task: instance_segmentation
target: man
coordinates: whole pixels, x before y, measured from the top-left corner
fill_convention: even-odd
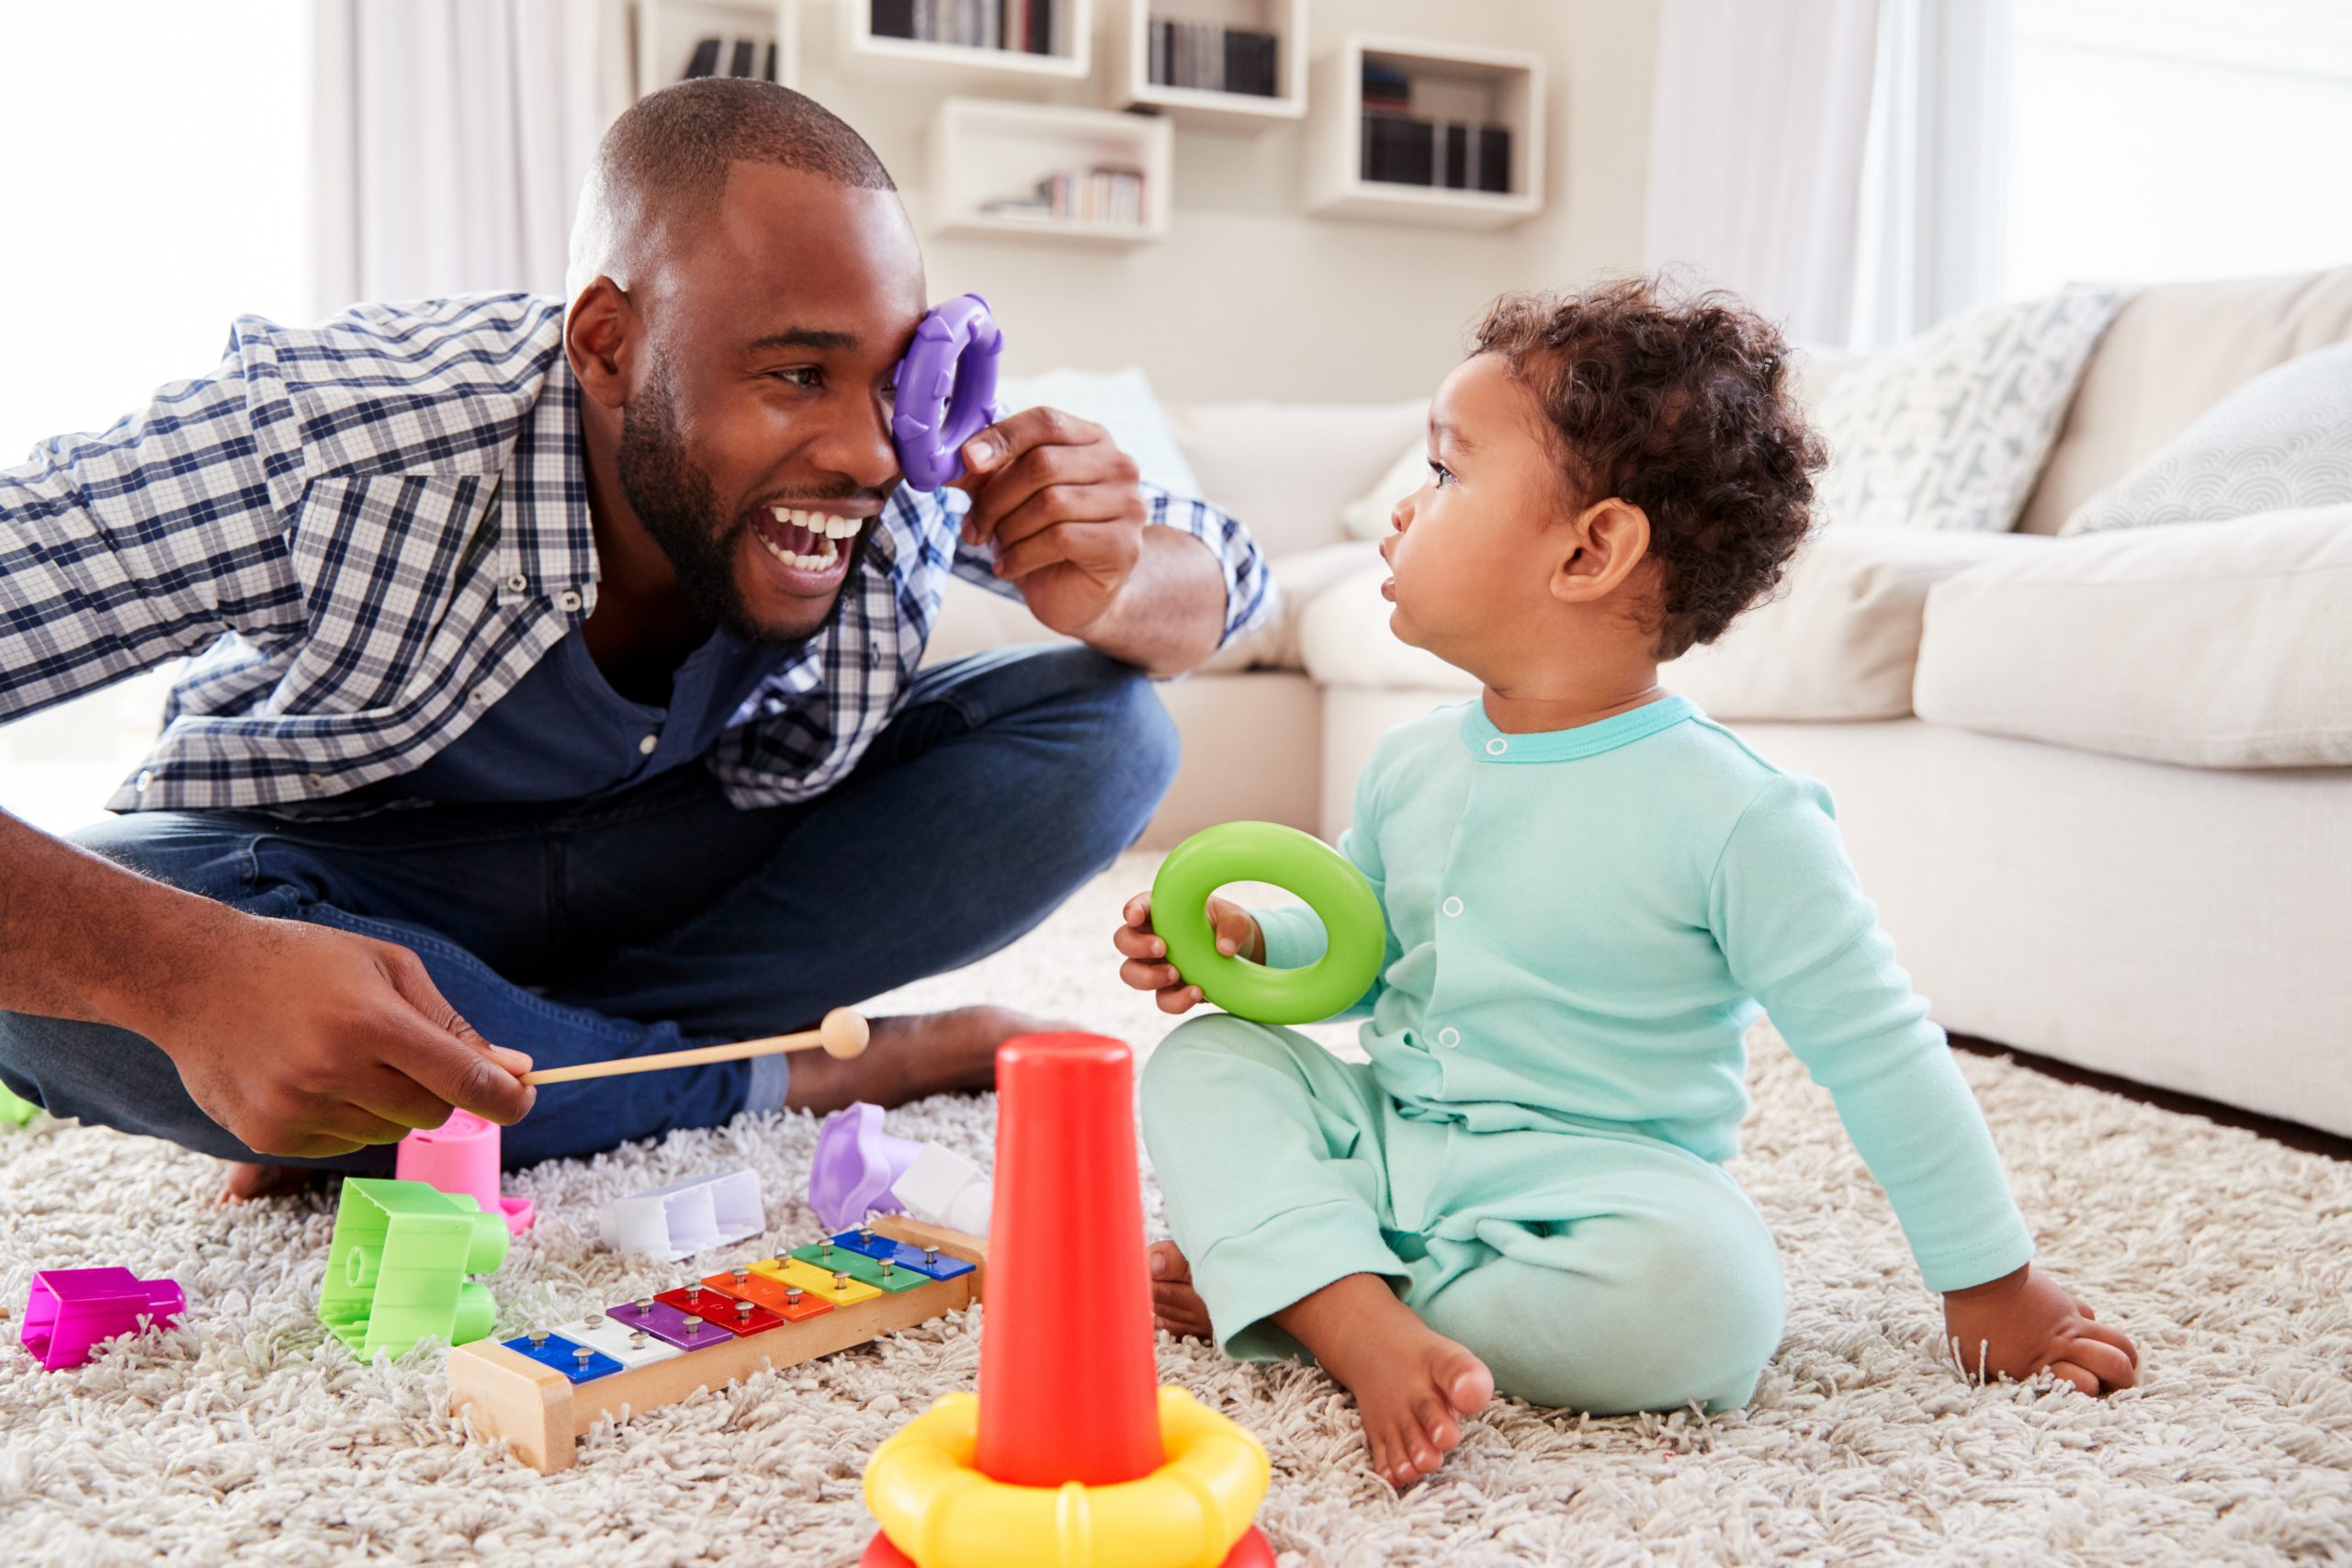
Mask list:
[[[1033,1021],[996,1008],[879,1021],[863,1058],[776,1057],[532,1090],[525,1070],[806,1027],[829,1009],[973,960],[1024,931],[1139,832],[1174,769],[1173,730],[1143,677],[1183,671],[1264,614],[1271,588],[1247,535],[1214,509],[1149,490],[1102,429],[1046,410],[1016,413],[970,441],[962,491],[905,490],[888,436],[889,378],[927,304],[922,259],[891,180],[854,130],[797,93],[719,79],[666,88],[624,113],[602,142],[573,236],[569,304],[514,295],[355,310],[317,331],[240,320],[222,366],[99,436],[54,439],[0,479],[0,721],[187,653],[155,750],[109,805],[123,815],[63,844],[0,814],[0,1082],[60,1114],[168,1138],[238,1163],[232,1194],[282,1185],[287,1162],[381,1170],[391,1142],[461,1106],[504,1124],[518,1164],[781,1106],[819,1110],[988,1084],[996,1043]],[[949,572],[1014,592],[1069,645],[917,669]]]

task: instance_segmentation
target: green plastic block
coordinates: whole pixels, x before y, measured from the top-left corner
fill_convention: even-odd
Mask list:
[[[895,1294],[932,1282],[929,1278],[911,1269],[895,1268],[886,1279],[878,1260],[843,1246],[834,1245],[827,1252],[822,1244],[813,1244],[792,1249],[788,1256],[827,1271],[845,1273],[853,1279]]]
[[[40,1107],[17,1096],[4,1087],[0,1087],[0,1125],[24,1126],[40,1113]]]
[[[490,1290],[464,1276],[493,1271],[505,1258],[510,1237],[503,1215],[484,1213],[471,1196],[442,1193],[423,1182],[353,1178],[344,1183],[318,1311],[333,1333],[364,1359],[382,1348],[398,1357],[426,1337],[455,1346],[488,1337],[496,1310]]]

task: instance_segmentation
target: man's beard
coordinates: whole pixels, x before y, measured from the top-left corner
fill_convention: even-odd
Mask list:
[[[635,514],[672,564],[681,588],[697,616],[747,643],[798,642],[798,635],[778,637],[759,625],[750,614],[733,567],[749,518],[723,527],[714,488],[707,473],[691,461],[677,426],[673,389],[666,361],[657,363],[645,392],[624,406],[616,461],[620,486]]]

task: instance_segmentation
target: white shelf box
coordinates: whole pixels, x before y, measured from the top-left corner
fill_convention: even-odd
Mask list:
[[[1029,88],[1047,89],[1083,80],[1092,74],[1092,0],[1051,0],[1049,49],[1045,52],[1005,47],[945,42],[877,33],[875,29],[876,5],[890,6],[893,0],[837,0],[840,64],[843,73],[873,80],[919,81],[927,85],[998,93]],[[911,0],[921,24],[936,17],[942,26],[952,26],[957,17],[978,16],[989,24],[1025,0]]]
[[[1314,62],[1311,79],[1307,184],[1309,210],[1321,215],[1464,227],[1499,227],[1521,221],[1541,210],[1544,185],[1544,65],[1533,53],[1351,33]],[[1510,134],[1509,190],[1499,192],[1368,179],[1364,174],[1367,137],[1362,79],[1367,62],[1402,72],[1412,84],[1408,118],[1419,120],[1497,124]]]
[[[1148,107],[1182,122],[1239,125],[1304,118],[1307,100],[1307,0],[1109,0],[1104,22],[1113,62],[1107,100],[1114,107]],[[1165,85],[1152,80],[1153,23],[1202,23],[1271,35],[1276,39],[1273,96]]]
[[[639,0],[636,6],[636,88],[639,97],[684,79],[699,44],[706,39],[748,43],[753,51],[752,76],[765,77],[769,49],[774,48],[775,81],[797,87],[799,78],[797,0]],[[732,75],[729,59],[722,58],[714,75]]]
[[[1129,243],[1159,238],[1168,231],[1174,129],[1168,120],[1102,110],[952,97],[942,104],[931,126],[929,227],[934,234],[1030,237]],[[1084,175],[1096,167],[1135,169],[1142,175],[1140,220],[1133,222],[1021,216],[989,210],[989,203],[1028,197],[1039,182],[1058,174]]]

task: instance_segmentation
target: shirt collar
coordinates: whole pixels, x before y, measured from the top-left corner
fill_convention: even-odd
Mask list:
[[[502,604],[554,596],[568,589],[590,589],[599,576],[581,443],[580,389],[561,349],[560,315],[555,316],[556,337],[542,389],[522,428],[500,482],[502,514],[499,598]],[[594,603],[590,592],[582,610]]]
[[[1670,694],[1598,722],[1559,730],[1515,734],[1500,731],[1487,716],[1482,701],[1473,700],[1465,708],[1461,728],[1462,739],[1479,761],[1503,763],[1543,763],[1566,761],[1595,755],[1632,743],[1698,715],[1697,705],[1685,696]]]

